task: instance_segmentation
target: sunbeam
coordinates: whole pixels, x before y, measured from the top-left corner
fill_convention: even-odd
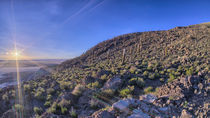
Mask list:
[[[16,73],[17,77],[16,75],[17,81],[18,95],[18,104],[22,106],[23,108],[24,106],[23,99],[22,91],[21,84],[21,80],[19,68],[19,57],[20,55],[17,49],[16,44],[15,42],[15,50],[14,54],[16,63]],[[24,110],[24,108],[22,109],[18,109],[17,114],[19,115],[16,117],[23,118]]]

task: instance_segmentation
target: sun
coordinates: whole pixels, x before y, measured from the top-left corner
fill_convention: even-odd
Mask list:
[[[6,55],[11,59],[15,59],[13,60],[19,59],[17,60],[22,59],[22,52],[16,49],[14,50],[6,53]]]
[[[15,56],[19,56],[20,54],[17,52],[14,53]]]

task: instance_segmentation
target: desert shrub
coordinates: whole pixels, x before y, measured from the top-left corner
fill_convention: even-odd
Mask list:
[[[175,76],[174,75],[170,73],[169,76],[168,82],[173,82],[171,81],[175,80]]]
[[[114,96],[115,91],[111,89],[107,89],[105,90],[104,90],[100,93],[103,95],[101,96],[110,97]]]
[[[102,87],[101,86],[98,81],[97,81],[93,83],[89,83],[88,86],[88,88],[94,88],[92,89],[98,88]]]
[[[160,82],[164,82],[165,81],[164,78],[160,78],[160,80],[159,78]]]
[[[55,92],[54,88],[48,88],[47,90],[47,94],[54,94]]]
[[[130,71],[130,73],[134,74],[136,72],[137,68],[133,66],[132,66],[129,71]]]
[[[97,72],[95,71],[92,72],[92,77],[97,78]]]
[[[61,105],[61,114],[67,114],[68,109],[66,107],[62,107]]]
[[[148,71],[152,71],[152,66],[148,66],[147,69]]]
[[[74,109],[73,107],[70,112],[70,117],[75,118],[77,118],[77,114],[75,110]]]
[[[70,106],[71,102],[70,100],[67,100],[63,98],[60,102],[59,105],[63,107],[67,107]]]
[[[131,95],[134,89],[134,86],[129,86],[126,88],[121,90],[120,92],[120,96],[125,97],[127,97]]]
[[[15,104],[14,106],[15,110],[19,113],[23,111],[24,107],[23,106],[19,104]]]
[[[107,75],[105,74],[101,76],[101,80],[106,80],[107,79]]]
[[[59,104],[55,102],[54,102],[52,106],[49,108],[47,112],[49,113],[60,114],[66,114],[67,112],[68,111],[66,107],[62,106]]]
[[[50,108],[49,108],[47,112],[50,113],[56,113],[58,108],[58,105],[55,101]]]
[[[143,76],[147,77],[149,73],[148,71],[144,71]]]
[[[148,77],[149,79],[154,80],[155,78],[155,73],[150,73]]]
[[[71,89],[71,87],[72,83],[70,81],[66,82],[67,81],[63,81],[59,82],[60,84],[60,88],[64,90],[65,89],[66,90]]]
[[[194,74],[194,68],[192,67],[188,68],[190,69],[186,69],[186,75],[190,76]]]
[[[47,95],[47,100],[51,100],[52,99],[52,95]]]
[[[78,84],[74,89],[72,92],[72,94],[74,94],[76,96],[80,96],[83,92],[85,89],[86,88],[82,85]]]
[[[150,87],[145,88],[144,91],[145,94],[151,93],[153,91],[153,87],[149,86]]]
[[[142,78],[133,78],[129,80],[129,84],[132,85],[136,85],[141,88],[143,88],[145,85],[144,79]]]
[[[34,109],[33,109],[35,114],[40,115],[42,114],[43,110],[43,109],[38,107],[34,107]]]
[[[8,93],[5,93],[2,97],[2,98],[4,101],[8,101],[9,99]]]
[[[45,98],[44,94],[45,90],[43,88],[39,87],[36,92],[35,94],[35,98],[39,99],[40,100],[44,100]]]
[[[51,103],[50,101],[46,101],[44,105],[46,107],[50,107]]]
[[[98,101],[97,101],[93,99],[91,99],[89,105],[90,103],[91,108],[93,109],[97,109],[98,107],[98,103],[99,105]]]
[[[162,75],[164,75],[166,73],[163,71],[158,72]]]
[[[31,88],[29,84],[25,84],[23,87],[25,92],[29,93],[31,90]]]
[[[174,100],[174,97],[173,96],[169,96],[169,100]]]

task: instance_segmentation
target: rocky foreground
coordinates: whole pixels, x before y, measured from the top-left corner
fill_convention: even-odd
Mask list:
[[[177,79],[171,83],[161,86],[157,92],[156,95],[150,94],[145,95],[141,96],[140,97],[139,99],[129,98],[120,100],[112,105],[113,106],[105,110],[101,110],[96,112],[91,116],[86,118],[126,118],[124,117],[131,118],[167,118],[171,117],[178,118],[178,117],[183,118],[196,118],[194,117],[206,118],[210,116],[209,107],[210,103],[209,88],[209,81],[205,80],[200,76],[187,76],[189,77],[185,77],[178,79]]]
[[[158,88],[156,92],[150,94],[142,95],[138,98],[127,98],[121,99],[111,105],[105,108],[95,112],[92,110],[87,108],[77,117],[82,118],[173,118],[208,118],[210,115],[209,108],[210,104],[209,87],[209,80],[203,79],[202,74],[204,73],[200,73],[196,76],[190,76],[184,77],[177,79],[170,83],[164,85]],[[107,82],[104,87],[113,88],[120,83],[120,79],[113,78],[111,82]],[[84,92],[83,97],[80,97],[78,104],[85,104],[88,99],[88,94]],[[54,114],[45,113],[40,117],[45,118],[54,118],[61,117],[63,116],[58,116]],[[3,118],[9,117],[10,111],[4,114]],[[71,99],[75,97],[70,95]]]

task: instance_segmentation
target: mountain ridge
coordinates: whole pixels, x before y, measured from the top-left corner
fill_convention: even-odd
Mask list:
[[[210,76],[209,73],[210,27],[207,23],[182,27],[177,27],[169,30],[133,33],[122,35],[102,42],[93,47],[80,56],[66,61],[61,64],[57,67],[57,71],[45,76],[40,77],[34,80],[28,81],[23,83],[22,88],[24,95],[25,102],[24,106],[27,117],[33,117],[37,116],[44,117],[84,117],[88,118],[119,117],[123,117],[136,118],[133,116],[143,115],[150,117],[154,111],[158,111],[153,114],[163,117],[173,117],[171,116],[181,117],[185,115],[198,117],[202,115],[207,117],[206,108],[210,101],[205,101],[201,104],[194,103],[193,100],[198,101],[201,96],[208,100],[208,95],[207,88]],[[11,113],[11,106],[22,108],[19,104],[15,103],[14,88],[6,88],[0,91],[0,95],[3,96],[0,101],[0,115],[6,116]],[[132,108],[128,107],[118,107],[122,103],[130,104]],[[189,99],[191,95],[195,95],[192,100]],[[152,99],[156,103],[149,103]],[[160,111],[165,109],[165,107],[169,108],[165,111]]]

